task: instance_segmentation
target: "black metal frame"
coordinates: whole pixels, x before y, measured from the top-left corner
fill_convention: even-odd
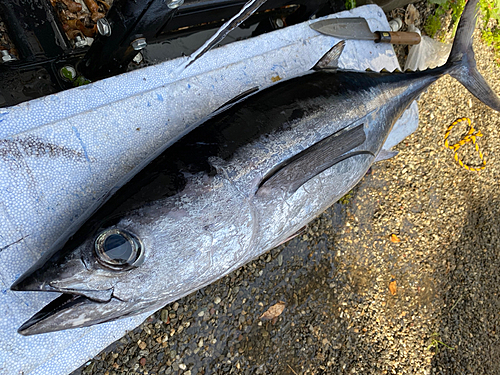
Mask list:
[[[74,48],[71,42],[67,39],[56,13],[49,0],[0,0],[0,12],[20,56],[19,60],[0,64],[0,82],[9,82],[22,81],[22,75],[44,75],[46,83],[41,90],[13,95],[11,86],[0,83],[0,106],[14,105],[21,101],[66,89],[74,85],[61,77],[60,70],[64,65],[72,65],[87,78],[94,80],[112,76],[126,71],[139,49],[133,47],[134,40],[143,38],[149,43],[156,43],[185,36],[204,29],[216,28],[239,11],[246,1],[242,0],[188,0],[179,8],[171,9],[168,5],[168,0],[115,0],[106,17],[111,30],[111,35],[97,35],[90,47]],[[259,23],[254,35],[269,31],[276,28],[275,18],[282,17],[288,26],[308,19],[315,15],[322,15],[342,10],[343,4],[336,0],[269,0],[241,26],[246,27]]]

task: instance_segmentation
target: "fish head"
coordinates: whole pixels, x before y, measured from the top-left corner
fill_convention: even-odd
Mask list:
[[[147,268],[148,264],[144,264],[147,245],[141,239],[144,235],[147,239],[148,226],[134,225],[125,225],[121,222],[116,225],[94,231],[89,235],[80,235],[79,231],[61,245],[56,243],[50,252],[51,256],[42,259],[33,267],[19,278],[10,288],[15,291],[37,291],[62,293],[63,294],[47,305],[19,328],[19,333],[27,335],[56,331],[70,328],[83,327],[141,313],[146,305],[149,310],[152,303],[148,291],[149,280],[144,280],[149,271],[140,268]]]

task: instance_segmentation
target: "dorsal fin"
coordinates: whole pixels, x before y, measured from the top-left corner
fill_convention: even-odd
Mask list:
[[[324,54],[322,58],[313,66],[312,70],[333,69],[337,69],[339,61],[340,56],[345,46],[345,41],[342,40],[331,48],[328,52]]]
[[[256,194],[260,196],[284,191],[291,195],[301,186],[309,180],[339,162],[352,155],[347,153],[366,141],[366,137],[363,124],[361,124],[349,129],[343,129],[329,136],[297,154],[274,168],[266,175],[260,184]]]

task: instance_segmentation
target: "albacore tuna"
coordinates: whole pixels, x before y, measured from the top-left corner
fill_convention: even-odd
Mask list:
[[[472,48],[472,35],[476,19],[477,0],[470,0],[463,13],[449,60],[444,66],[426,71],[401,74],[336,72],[321,61],[312,73],[286,81],[248,97],[210,119],[171,147],[117,191],[78,228],[72,228],[47,252],[47,256],[19,279],[10,289],[22,291],[46,291],[64,293],[23,325],[18,332],[28,335],[96,324],[156,309],[214,281],[283,242],[353,187],[373,163],[393,125],[412,101],[441,76],[449,74],[457,79],[472,93],[491,108],[500,111],[500,100],[488,86],[476,68]],[[344,43],[339,43],[328,56],[338,56]]]

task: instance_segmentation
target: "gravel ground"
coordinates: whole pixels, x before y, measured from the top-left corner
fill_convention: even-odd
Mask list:
[[[500,374],[499,257],[500,192],[498,188],[500,148],[500,115],[487,108],[450,77],[444,77],[420,98],[420,128],[396,148],[401,152],[394,159],[376,164],[354,190],[308,226],[303,234],[215,283],[166,307],[153,315],[142,325],[108,348],[74,374],[291,374],[336,374],[340,373],[387,374]],[[452,151],[443,147],[444,131],[455,119],[467,115],[484,135],[479,142],[488,164],[483,172],[469,172],[455,164]],[[476,41],[475,50],[479,68],[496,92],[500,94],[500,69],[495,66],[490,49]],[[261,320],[262,313],[282,300],[285,309],[276,319]],[[465,159],[477,165],[477,156],[466,150]]]

